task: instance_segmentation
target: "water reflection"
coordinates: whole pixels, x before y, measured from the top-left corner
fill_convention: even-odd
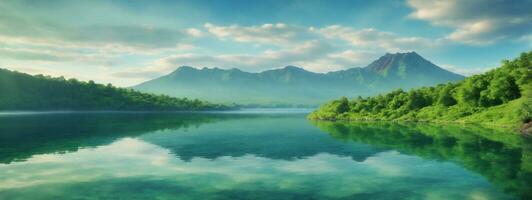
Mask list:
[[[210,159],[200,157],[185,161],[178,159],[165,149],[138,139],[125,138],[108,145],[67,154],[50,154],[34,156],[26,161],[1,167],[0,176],[4,178],[0,182],[0,197],[7,199],[30,199],[44,195],[48,198],[59,198],[65,195],[86,196],[97,198],[110,198],[120,193],[120,198],[130,198],[151,197],[166,198],[185,197],[193,199],[242,197],[249,199],[257,198],[288,199],[296,198],[300,199],[325,198],[336,199],[362,197],[377,197],[383,199],[394,197],[423,197],[460,198],[475,196],[498,198],[507,198],[478,176],[472,175],[459,167],[450,163],[429,162],[413,156],[402,155],[393,151],[379,153],[362,162],[358,162],[346,157],[324,153],[305,158],[288,161],[248,155],[237,157],[226,156]]]
[[[228,119],[228,116],[219,115],[183,114],[157,114],[153,113],[137,114],[122,114],[118,113],[112,114],[97,113],[89,114],[66,114],[26,115],[0,116],[0,163],[8,163],[18,160],[23,160],[37,154],[76,151],[81,148],[95,147],[108,144],[122,137],[133,137],[154,131],[168,129],[172,130],[183,129],[214,121]],[[231,117],[233,119],[239,117],[236,115]]]
[[[363,161],[368,157],[384,150],[364,144],[349,142],[339,142],[325,134],[320,134],[320,132],[300,115],[274,116],[268,115],[259,117],[242,117],[235,120],[230,120],[208,123],[193,129],[190,129],[185,132],[160,131],[140,136],[141,139],[165,148],[169,150],[181,159],[186,161],[198,157],[212,159],[224,156],[238,157],[250,154],[261,157],[276,159],[290,160],[304,158],[323,153],[327,153],[342,156],[350,157],[356,161]]]
[[[438,127],[426,125],[376,124],[347,124],[320,122],[313,126],[300,114],[190,114],[122,114],[104,115],[98,114],[0,117],[0,164],[0,199],[92,199],[139,199],[144,198],[177,199],[402,199],[497,199],[528,198],[530,185],[530,144],[522,138],[495,133],[481,129],[457,127]]]
[[[435,160],[451,161],[470,170],[481,174],[509,193],[516,194],[524,199],[532,199],[532,142],[530,138],[526,138],[506,132],[472,126],[465,127],[456,125],[435,125],[415,123],[389,123],[383,122],[365,123],[314,122],[318,127],[328,133],[333,137],[342,140],[368,144],[378,147],[393,149],[405,154],[415,155],[426,159]]]

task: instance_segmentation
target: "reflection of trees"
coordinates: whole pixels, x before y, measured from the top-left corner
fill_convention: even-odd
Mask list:
[[[403,153],[416,155],[424,158],[455,162],[470,170],[480,173],[494,183],[508,192],[520,195],[524,199],[532,199],[532,167],[531,140],[520,136],[479,127],[463,127],[456,125],[450,125],[440,126],[425,124],[371,123],[314,122],[318,127],[328,133],[334,138],[369,144],[385,148],[393,148]]]
[[[223,117],[219,117],[196,114],[125,114],[68,114],[46,115],[18,116],[0,117],[0,163],[7,163],[28,158],[35,154],[54,153],[61,153],[75,151],[81,148],[92,147],[108,144],[122,137],[135,137],[148,132],[165,129],[173,129],[186,128],[192,126],[198,126],[202,124],[218,120],[223,120]]]

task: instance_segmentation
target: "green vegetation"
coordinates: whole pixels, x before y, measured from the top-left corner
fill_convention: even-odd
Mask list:
[[[109,84],[107,85],[97,84],[92,81],[84,82],[73,79],[66,80],[62,77],[56,78],[41,75],[33,76],[26,74],[8,70],[0,69],[0,110],[116,110],[139,111],[164,111],[197,110],[229,109],[229,107],[221,105],[209,103],[195,99],[191,100],[184,98],[176,98],[163,95],[157,95],[139,92],[131,89],[118,88]]]
[[[434,87],[424,87],[408,91],[396,90],[386,94],[366,98],[360,97],[350,100],[343,98],[323,105],[316,111],[309,115],[309,119],[330,120],[387,120],[410,121],[453,122],[474,123],[515,128],[523,123],[530,123],[532,108],[532,52],[525,52],[517,59],[510,61],[503,61],[501,67],[482,74],[469,77],[462,81],[455,83],[440,84]]]

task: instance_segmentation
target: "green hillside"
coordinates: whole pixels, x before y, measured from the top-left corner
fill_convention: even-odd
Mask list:
[[[516,128],[523,123],[529,123],[531,118],[532,104],[532,52],[527,52],[512,61],[503,61],[501,67],[492,70],[483,74],[471,76],[462,81],[455,83],[441,84],[434,87],[424,87],[408,91],[398,90],[385,94],[364,98],[360,97],[350,100],[343,98],[325,104],[308,116],[310,119],[329,120],[387,120],[410,121],[452,122],[475,123]]]
[[[146,111],[163,110],[167,111],[188,110],[198,110],[227,109],[228,107],[197,100],[191,100],[184,98],[177,98],[161,95],[157,95],[139,92],[134,90],[115,87],[109,84],[107,85],[97,84],[92,81],[86,82],[79,81],[75,79],[54,78],[40,75],[34,76],[4,69],[0,69],[0,110],[6,111],[23,110],[114,110],[141,111]]]

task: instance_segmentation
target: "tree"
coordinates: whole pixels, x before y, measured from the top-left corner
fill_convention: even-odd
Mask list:
[[[342,97],[339,101],[338,103],[339,103],[336,108],[336,113],[340,114],[343,113],[348,112],[349,110],[349,103],[347,98],[346,97]]]
[[[143,93],[129,89],[117,88],[110,84],[104,85],[95,83],[94,81],[82,82],[75,79],[65,80],[63,77],[55,78],[39,75],[35,76],[7,70],[0,69],[0,109],[5,110],[194,110],[217,109],[228,109],[229,107],[209,103],[198,100],[193,100],[183,99],[161,95]]]
[[[499,76],[490,82],[489,91],[489,96],[497,101],[498,101],[497,104],[504,103],[505,103],[509,101],[520,97],[521,95],[518,87],[513,77],[509,76]]]
[[[454,105],[457,103],[455,99],[453,98],[452,93],[453,88],[452,85],[449,84],[441,87],[438,97],[437,103],[446,107]]]
[[[408,93],[408,99],[406,103],[408,109],[413,110],[421,108],[426,106],[427,104],[427,103],[424,97],[420,91],[413,90]]]

